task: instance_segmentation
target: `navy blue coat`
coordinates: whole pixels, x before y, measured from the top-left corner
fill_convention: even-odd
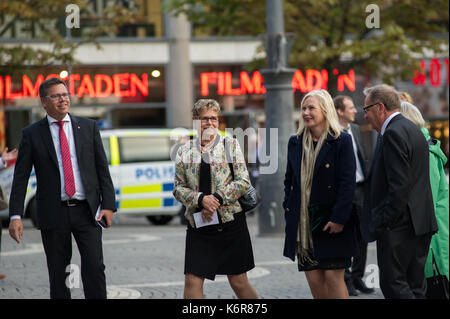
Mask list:
[[[344,225],[343,231],[336,234],[329,234],[328,231],[313,235],[314,255],[316,259],[357,256],[359,252],[356,237],[356,229],[350,218],[351,214],[356,183],[356,165],[351,136],[343,131],[338,138],[328,135],[317,157],[314,169],[310,200],[310,204],[334,202],[331,219],[332,222]],[[283,255],[295,261],[297,235],[300,212],[301,193],[300,184],[300,178],[302,150],[302,136],[295,135],[290,138],[288,146],[287,165],[284,183],[285,189],[285,195],[283,205],[285,212],[285,242]]]

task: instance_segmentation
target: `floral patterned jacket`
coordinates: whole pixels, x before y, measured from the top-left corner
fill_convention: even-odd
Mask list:
[[[250,186],[250,182],[245,160],[237,140],[226,136],[227,154],[225,151],[223,136],[217,135],[216,140],[209,151],[210,164],[211,168],[211,194],[216,193],[222,197],[223,203],[218,209],[218,213],[223,223],[234,220],[233,214],[242,210],[238,200],[242,195],[246,193]],[[192,214],[198,211],[198,201],[201,194],[199,191],[199,180],[201,157],[201,153],[198,140],[196,139],[188,142],[179,148],[176,157],[175,177],[173,193],[174,197],[186,207],[185,215],[191,226],[195,228],[194,220]],[[234,172],[234,180],[233,180],[227,159],[232,155]]]

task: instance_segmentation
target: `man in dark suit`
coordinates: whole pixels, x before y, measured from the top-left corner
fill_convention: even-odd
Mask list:
[[[359,126],[353,123],[357,112],[351,97],[340,95],[334,98],[333,100],[338,116],[341,127],[343,130],[351,135],[356,163],[356,183],[355,196],[353,202],[353,209],[360,220],[364,199],[364,184],[367,174],[368,161],[365,150],[362,146],[362,141],[361,132]],[[360,247],[360,255],[353,258],[351,270],[346,269],[345,274],[345,279],[349,295],[357,295],[356,289],[364,293],[373,293],[375,289],[367,287],[362,278],[364,277],[367,255],[367,242],[363,240],[359,234],[358,238]],[[359,233],[359,226],[357,230]]]
[[[424,267],[428,253],[431,237],[437,230],[437,225],[435,216],[429,176],[429,156],[427,142],[418,127],[399,113],[400,101],[397,93],[392,87],[385,85],[378,85],[364,90],[366,96],[364,109],[365,117],[379,134],[370,172],[370,185],[365,204],[368,209],[363,211],[365,222],[363,236],[370,241],[377,240],[377,256],[380,278],[380,286],[385,298],[401,298],[405,299],[424,298],[426,290]]]
[[[47,113],[45,118],[23,129],[10,197],[10,226],[9,231],[12,238],[20,242],[23,232],[22,222],[24,203],[29,176],[33,165],[36,174],[37,184],[36,200],[37,208],[37,218],[46,255],[50,285],[50,298],[55,299],[71,298],[69,286],[65,284],[72,253],[71,233],[75,237],[81,257],[81,275],[86,299],[106,299],[106,282],[104,270],[102,246],[102,230],[98,223],[103,220],[109,228],[115,209],[115,193],[97,124],[92,120],[73,116],[68,113],[70,108],[70,97],[65,83],[59,78],[50,78],[41,84],[39,90],[41,101]],[[96,221],[95,216],[99,208],[100,212]]]

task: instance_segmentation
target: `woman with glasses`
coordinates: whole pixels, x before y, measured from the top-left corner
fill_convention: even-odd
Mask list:
[[[351,213],[355,189],[356,165],[351,136],[341,130],[332,98],[326,90],[315,90],[305,95],[301,103],[301,115],[298,133],[290,138],[288,146],[287,165],[285,177],[285,195],[283,203],[286,221],[284,255],[294,261],[297,254],[299,272],[304,270],[313,298],[348,298],[348,293],[344,279],[344,270],[351,266],[351,258],[358,255],[354,218]]]
[[[194,127],[198,127],[197,138],[186,143],[178,149],[176,160],[175,179],[173,193],[176,199],[186,207],[185,215],[188,221],[186,238],[185,257],[185,276],[184,299],[203,298],[203,286],[205,278],[212,280],[219,274],[227,275],[230,284],[238,298],[254,299],[258,297],[254,289],[249,282],[246,273],[254,267],[254,261],[251,241],[244,213],[238,201],[241,196],[245,194],[250,185],[248,173],[243,155],[236,139],[223,137],[218,134],[220,107],[217,101],[210,99],[201,99],[195,103],[193,110]],[[227,160],[232,159],[234,174],[234,180]]]

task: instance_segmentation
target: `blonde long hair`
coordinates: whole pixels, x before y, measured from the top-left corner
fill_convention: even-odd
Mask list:
[[[400,110],[401,114],[408,119],[418,126],[420,128],[421,128],[425,126],[425,122],[421,113],[419,109],[414,105],[406,101],[402,101],[401,103]]]
[[[300,108],[302,108],[307,98],[312,97],[316,97],[323,112],[326,120],[326,132],[336,138],[340,136],[341,130],[337,114],[332,97],[330,95],[326,90],[320,89],[322,90],[315,90],[311,91],[304,96],[302,100]],[[304,132],[306,128],[305,123],[302,116],[301,118],[300,116],[299,127],[297,134],[299,136]]]

